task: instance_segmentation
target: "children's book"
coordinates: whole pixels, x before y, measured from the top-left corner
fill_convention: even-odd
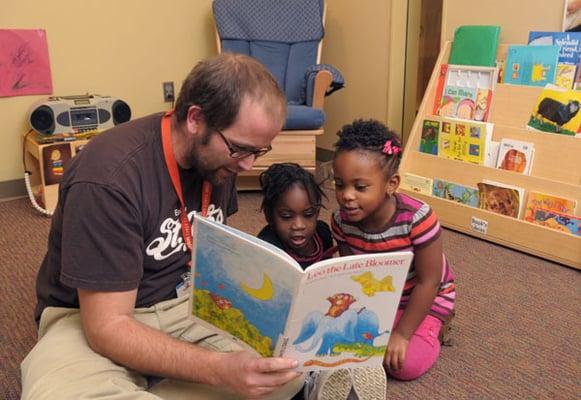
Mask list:
[[[555,85],[568,89],[572,89],[576,76],[576,71],[580,56],[581,48],[581,32],[549,32],[533,31],[529,33],[529,45],[558,45],[560,48],[555,80]]]
[[[581,125],[581,114],[579,110],[581,106],[581,92],[561,88],[555,85],[547,85],[541,92],[538,97],[526,127],[533,130],[574,136],[579,132]]]
[[[427,118],[423,120],[420,142],[420,152],[436,155],[438,154],[438,140],[440,128],[440,121],[433,119]]]
[[[487,154],[487,148],[491,141],[493,127],[493,123],[479,122],[466,120],[446,118],[442,118],[441,129],[439,136],[438,149],[438,156],[445,158],[468,162],[480,165],[485,165]]]
[[[500,142],[495,141],[491,140],[487,145],[486,148],[486,155],[484,163],[485,166],[495,168],[497,163],[498,157],[499,152]]]
[[[403,173],[401,183],[401,187],[404,189],[420,193],[427,195],[431,195],[432,193],[433,180],[434,179],[410,173]]]
[[[530,174],[534,157],[534,144],[530,142],[526,142],[508,138],[504,138],[500,141],[498,158],[496,168],[498,168],[528,175]]]
[[[193,222],[192,280],[189,316],[213,331],[224,335],[244,348],[263,356],[281,356],[298,360],[300,371],[341,368],[381,366],[413,255],[411,251],[357,255],[326,260],[314,264],[303,271],[297,262],[282,250],[251,235],[196,215]]]
[[[546,194],[532,191],[528,193],[524,216],[524,220],[531,222],[534,222],[534,209],[538,208],[559,213],[574,215],[577,202],[578,201],[548,194]]]
[[[556,45],[545,46],[510,45],[508,50],[504,68],[504,83],[511,84],[538,86],[544,86],[549,83],[554,83],[555,79],[560,47]]]
[[[449,59],[449,64],[480,66],[486,66],[490,67],[495,66],[497,52],[499,40],[500,26],[482,25],[466,25],[458,27],[455,31]]]
[[[487,180],[483,180],[477,184],[479,191],[479,207],[485,210],[515,218],[520,218],[524,204],[524,188],[513,186],[502,183]]]
[[[473,207],[478,207],[479,203],[479,198],[478,189],[461,185],[456,183],[436,178],[433,183],[433,195],[442,198],[464,204]]]
[[[442,64],[440,70],[435,95],[433,114],[446,117],[467,119],[479,121],[487,121],[489,114],[493,93],[496,85],[498,70],[496,67],[476,67]]]
[[[572,234],[577,236],[581,236],[581,218],[570,214],[561,213],[541,208],[535,208],[533,211],[533,223],[547,227],[556,230]]]

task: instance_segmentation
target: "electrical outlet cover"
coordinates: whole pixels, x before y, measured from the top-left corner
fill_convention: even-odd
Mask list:
[[[174,89],[174,83],[170,81],[171,82],[163,82],[163,92],[164,102],[173,102],[175,98]]]

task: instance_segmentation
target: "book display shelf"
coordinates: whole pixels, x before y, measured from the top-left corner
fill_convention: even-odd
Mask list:
[[[431,178],[443,179],[474,187],[483,180],[490,180],[524,188],[526,192],[524,202],[529,191],[541,192],[576,200],[581,205],[581,138],[526,130],[526,125],[542,88],[498,83],[493,94],[489,121],[494,124],[493,141],[509,138],[534,143],[535,157],[530,175],[459,161],[447,159],[419,151],[423,119],[431,115],[434,101],[440,65],[448,62],[452,42],[446,42],[440,53],[406,145],[400,168],[401,174],[409,173]],[[535,224],[444,199],[402,189],[401,191],[428,203],[436,211],[442,226],[576,268],[581,270],[581,237]],[[499,44],[497,60],[506,60],[508,44]],[[581,215],[581,208],[578,204],[576,215]]]

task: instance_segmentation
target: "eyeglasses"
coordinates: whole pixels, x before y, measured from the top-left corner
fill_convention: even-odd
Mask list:
[[[214,131],[218,133],[226,145],[230,153],[230,158],[244,158],[252,155],[256,158],[260,157],[272,150],[272,146],[270,145],[263,148],[250,148],[238,146],[231,143],[224,135],[220,130],[214,129]]]

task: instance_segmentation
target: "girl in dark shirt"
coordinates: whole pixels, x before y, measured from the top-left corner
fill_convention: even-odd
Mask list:
[[[334,251],[332,238],[328,224],[318,220],[319,212],[322,205],[322,200],[326,196],[312,174],[296,163],[281,163],[272,165],[260,175],[260,182],[263,193],[263,199],[261,207],[268,224],[259,232],[258,237],[284,250],[300,264],[303,269],[318,261],[332,257]]]

